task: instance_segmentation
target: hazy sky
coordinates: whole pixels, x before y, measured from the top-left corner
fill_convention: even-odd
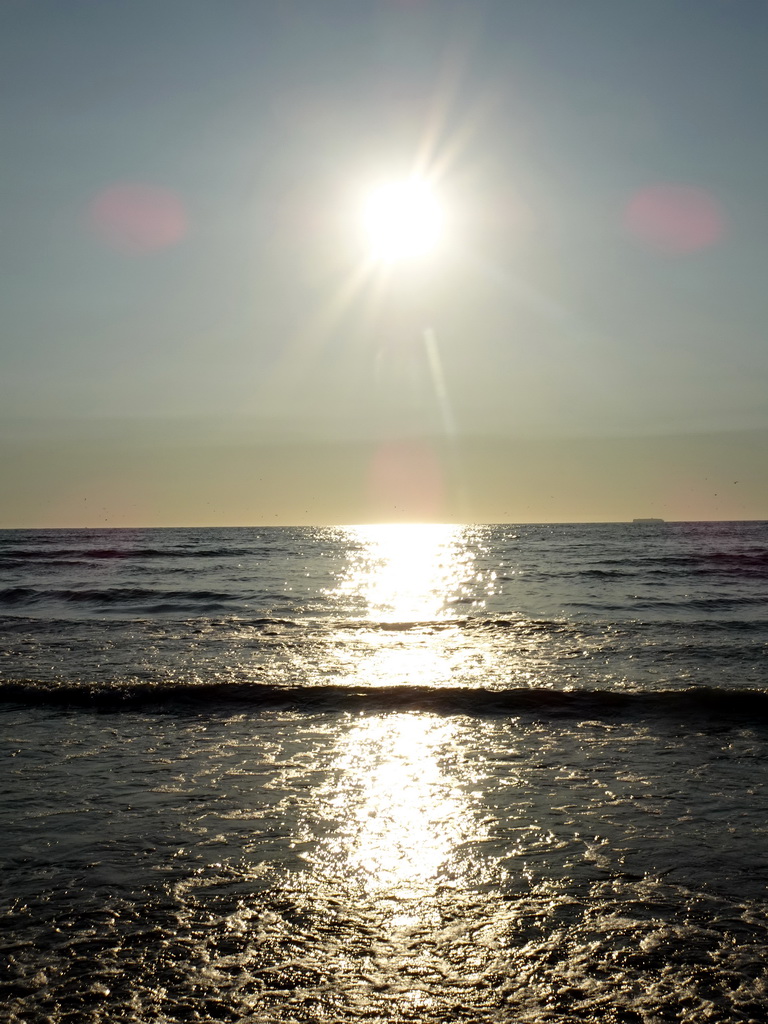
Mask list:
[[[419,519],[491,521],[604,520],[652,515],[668,518],[768,518],[768,127],[768,2],[755,0],[4,0],[0,6],[0,101],[3,163],[0,193],[0,526],[300,523]],[[374,183],[415,172],[430,178],[445,215],[444,237],[429,258],[384,269],[367,266],[360,202]]]

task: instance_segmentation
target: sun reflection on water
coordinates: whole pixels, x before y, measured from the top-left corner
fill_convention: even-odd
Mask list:
[[[484,641],[473,633],[471,649],[464,640],[466,620],[486,616],[486,601],[493,598],[496,582],[495,567],[484,562],[486,547],[481,528],[443,524],[389,524],[347,528],[349,560],[334,589],[325,594],[330,603],[340,608],[355,630],[354,656],[343,663],[343,682],[368,687],[414,685],[436,687],[460,685],[478,658]]]
[[[371,896],[404,899],[434,895],[437,889],[462,884],[460,845],[479,836],[471,790],[475,780],[470,766],[463,764],[454,723],[427,714],[404,714],[369,717],[352,727],[340,741],[331,773],[333,787],[321,795],[322,813],[339,824],[336,832],[319,847],[316,866],[324,878],[342,879]]]
[[[368,617],[381,622],[421,622],[450,618],[462,613],[471,602],[466,584],[474,573],[475,548],[466,541],[466,527],[447,524],[388,524],[351,528],[352,538],[358,541],[360,548],[336,593],[357,603]]]
[[[397,712],[355,718],[336,740],[326,782],[317,795],[310,833],[319,840],[308,855],[317,884],[324,889],[354,892],[363,905],[378,906],[393,929],[407,928],[432,913],[437,895],[466,889],[473,862],[468,851],[485,836],[477,807],[478,765],[467,759],[460,720],[426,713]],[[346,572],[331,597],[371,626],[361,632],[368,640],[365,654],[359,654],[349,672],[363,686],[446,686],[454,678],[464,620],[481,601],[476,589],[478,543],[465,526],[419,524],[352,527],[353,552]]]

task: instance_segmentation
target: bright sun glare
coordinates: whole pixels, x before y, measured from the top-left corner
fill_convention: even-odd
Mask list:
[[[364,224],[373,256],[386,263],[417,258],[426,255],[435,248],[442,231],[442,217],[439,204],[428,183],[420,179],[413,178],[381,185],[369,195],[364,208]]]

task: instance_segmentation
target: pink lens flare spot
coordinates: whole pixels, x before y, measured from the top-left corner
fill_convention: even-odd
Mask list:
[[[89,209],[91,226],[98,236],[110,246],[121,251],[137,253],[162,249],[178,243],[187,233],[188,223],[184,205],[176,193],[168,189],[144,184],[116,184],[105,189],[94,198]]]
[[[370,466],[369,493],[379,513],[401,517],[418,519],[439,517],[444,497],[443,475],[436,453],[427,442],[402,440],[386,442],[380,445]]]
[[[711,246],[721,238],[725,229],[725,219],[720,205],[710,193],[703,189],[685,185],[659,184],[642,189],[632,196],[625,210],[625,225],[635,237],[656,248],[671,254],[682,254],[694,252]]]

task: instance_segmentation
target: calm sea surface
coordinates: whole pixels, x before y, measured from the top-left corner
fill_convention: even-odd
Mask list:
[[[0,1020],[4,1022],[439,1022],[760,1022],[768,1015],[768,523],[750,522],[638,525],[0,531],[0,872],[4,926],[0,934]]]

